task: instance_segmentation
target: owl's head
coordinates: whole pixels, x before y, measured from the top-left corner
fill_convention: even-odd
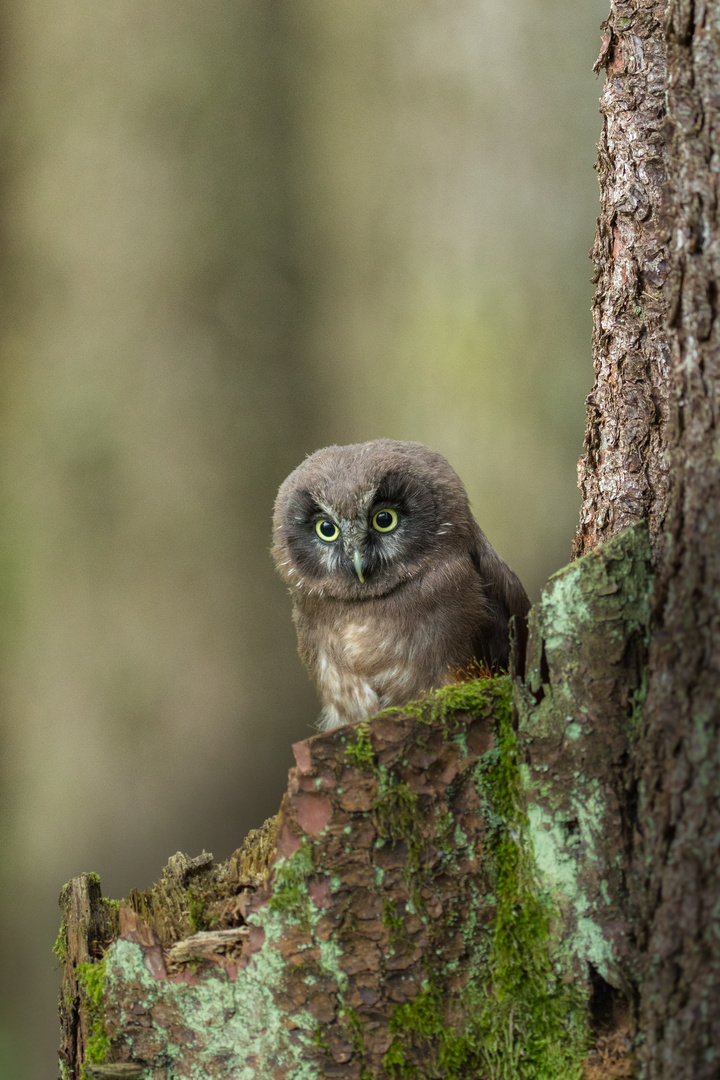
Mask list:
[[[320,594],[346,600],[357,600],[384,595],[454,553],[469,550],[477,530],[462,482],[443,456],[419,443],[381,439],[361,444],[328,447],[311,454],[281,485],[275,505],[273,555],[280,572],[297,595]]]

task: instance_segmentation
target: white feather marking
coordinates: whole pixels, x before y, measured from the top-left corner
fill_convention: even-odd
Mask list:
[[[364,677],[356,674],[344,667],[338,668],[326,653],[320,652],[318,659],[318,680],[321,696],[326,704],[320,719],[321,730],[328,730],[340,724],[360,721],[380,708],[380,699],[377,692]]]
[[[366,623],[350,623],[342,630],[341,634],[344,650],[347,656],[352,659],[359,659],[366,654],[367,648],[366,636],[371,629],[370,625]]]
[[[321,732],[329,731],[341,725],[343,722],[339,715],[338,711],[333,705],[328,705],[323,708],[318,721],[318,727]]]
[[[379,673],[374,680],[383,693],[383,699],[390,703],[397,700],[398,696],[403,696],[411,690],[414,682],[414,672],[404,665],[397,665]]]

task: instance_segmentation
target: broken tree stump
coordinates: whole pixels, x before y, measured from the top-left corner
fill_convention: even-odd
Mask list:
[[[649,582],[647,533],[640,527],[624,532],[554,576],[531,614],[527,677],[483,679],[447,687],[412,705],[298,743],[281,810],[225,862],[175,855],[154,887],[118,902],[103,900],[96,876],[77,878],[63,890],[64,917],[57,952],[64,961],[61,1062],[63,1079],[141,1077],[147,1080],[362,1080],[369,1077],[577,1079],[588,1059],[591,1024],[599,1018],[606,1044],[614,1038],[617,1071],[604,1067],[603,1076],[628,1076],[625,1034],[634,967],[625,883],[629,840],[618,791],[632,751],[642,687]],[[624,1004],[608,1028],[613,994]]]

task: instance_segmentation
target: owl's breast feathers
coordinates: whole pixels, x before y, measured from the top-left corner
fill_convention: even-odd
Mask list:
[[[300,654],[315,680],[324,706],[320,725],[325,729],[358,721],[385,707],[403,705],[431,689],[455,680],[457,671],[481,660],[491,666],[507,658],[499,655],[496,640],[507,643],[509,614],[499,612],[499,602],[483,582],[473,559],[467,554],[447,561],[408,581],[387,596],[356,603],[325,601],[321,603],[300,596],[296,598],[295,614]]]
[[[356,722],[390,705],[400,705],[418,696],[427,688],[430,673],[426,662],[433,630],[425,623],[417,622],[409,634],[406,627],[401,631],[386,618],[377,619],[360,617],[340,622],[334,631],[324,626],[317,636],[314,663],[310,664],[323,704],[323,727],[333,727],[343,723]],[[447,681],[449,671],[442,680]]]

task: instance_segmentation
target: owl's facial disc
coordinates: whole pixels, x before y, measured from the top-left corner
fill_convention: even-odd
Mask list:
[[[283,540],[292,556],[292,567],[287,573],[288,582],[301,594],[309,597],[315,593],[347,600],[363,600],[382,596],[424,573],[425,566],[436,559],[436,546],[449,544],[439,524],[448,519],[448,511],[440,504],[432,484],[423,477],[416,477],[401,470],[392,469],[352,486],[344,472],[335,477],[324,474],[316,484],[298,490],[290,504],[284,522]],[[455,532],[450,534],[450,543],[455,542]]]

